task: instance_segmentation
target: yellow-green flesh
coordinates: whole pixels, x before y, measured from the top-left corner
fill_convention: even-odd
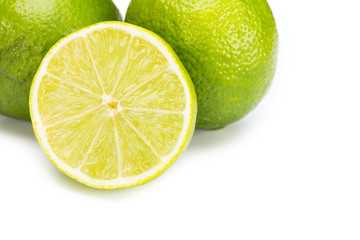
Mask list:
[[[65,165],[79,172],[80,176],[71,176],[87,184],[85,179],[81,179],[81,174],[97,180],[118,180],[121,186],[121,180],[130,177],[136,177],[160,165],[168,165],[172,159],[168,159],[169,155],[175,156],[182,141],[181,134],[184,128],[194,128],[194,116],[185,116],[187,112],[186,88],[178,76],[170,66],[167,58],[151,43],[140,37],[134,36],[118,29],[106,28],[90,32],[85,36],[75,38],[53,54],[40,81],[37,102],[37,110],[41,119],[42,128],[35,131],[43,131],[48,145],[62,163],[58,163],[53,159],[56,165]],[[193,130],[186,130],[187,135]]]

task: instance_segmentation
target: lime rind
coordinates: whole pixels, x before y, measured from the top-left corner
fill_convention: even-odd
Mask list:
[[[103,22],[85,28],[71,34],[59,41],[52,47],[43,60],[34,78],[30,93],[30,109],[31,117],[35,134],[44,152],[57,168],[65,174],[78,181],[91,187],[102,189],[112,189],[133,187],[148,182],[161,174],[178,158],[188,145],[192,137],[195,128],[197,108],[196,95],[192,82],[186,70],[174,52],[168,44],[157,35],[149,31],[131,24],[119,22]],[[165,157],[157,166],[137,176],[121,178],[110,180],[95,179],[65,164],[57,155],[53,150],[48,141],[44,125],[40,116],[38,102],[38,95],[40,84],[47,71],[47,67],[50,61],[56,52],[75,38],[82,37],[92,32],[104,28],[114,28],[129,33],[134,37],[139,37],[150,42],[163,54],[168,61],[171,69],[175,72],[184,87],[186,98],[186,107],[184,113],[185,123],[177,143],[172,152]]]

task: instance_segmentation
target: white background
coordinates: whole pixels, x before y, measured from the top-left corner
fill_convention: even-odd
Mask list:
[[[360,73],[360,3],[356,0],[333,1],[329,0],[269,0],[278,24],[280,39],[279,64],[271,91],[256,110],[239,122],[219,131],[197,131],[189,148],[177,162],[159,178],[145,185],[126,190],[104,191],[89,188],[61,174],[44,155],[35,138],[30,123],[15,120],[0,116],[0,184],[0,239],[201,239],[286,240],[333,239],[360,240]],[[129,0],[116,1],[124,17]]]

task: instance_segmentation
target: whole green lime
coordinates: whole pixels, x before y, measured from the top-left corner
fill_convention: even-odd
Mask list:
[[[121,17],[117,8],[111,0],[0,0],[0,114],[16,118],[30,120],[28,101],[30,87],[35,73],[42,59],[52,45],[65,36],[81,28],[98,22],[110,20],[120,20]]]
[[[146,28],[156,33],[165,39],[172,47],[178,55],[189,72],[195,86],[198,98],[199,107],[197,127],[211,129],[221,128],[240,119],[256,107],[268,90],[273,78],[276,69],[278,46],[278,34],[275,21],[271,10],[266,0],[135,0],[131,0],[126,17],[126,21]]]

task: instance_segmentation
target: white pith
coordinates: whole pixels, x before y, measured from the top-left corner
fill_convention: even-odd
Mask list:
[[[187,141],[187,136],[191,128],[193,119],[192,112],[192,103],[190,90],[185,76],[173,55],[169,50],[167,46],[150,33],[128,24],[110,23],[99,23],[70,35],[55,45],[49,52],[44,59],[39,70],[34,79],[30,96],[30,102],[33,125],[38,139],[42,147],[45,152],[60,170],[79,181],[98,188],[117,188],[136,185],[158,174],[168,167],[171,162],[179,155]],[[105,28],[110,28],[119,29],[124,32],[128,33],[134,37],[139,37],[151,43],[162,53],[169,63],[169,67],[178,77],[181,82],[184,89],[186,101],[185,109],[182,113],[184,117],[183,127],[178,140],[172,152],[162,159],[160,163],[155,167],[139,175],[131,177],[122,177],[112,180],[101,180],[89,177],[78,169],[73,168],[63,162],[55,153],[49,144],[45,130],[47,126],[43,125],[38,108],[38,94],[41,81],[47,73],[47,67],[54,54],[64,46],[74,39],[79,37],[83,37],[92,32]],[[111,99],[106,95],[102,95],[103,104],[108,104],[117,99]],[[121,112],[122,107],[118,104],[117,111]]]

